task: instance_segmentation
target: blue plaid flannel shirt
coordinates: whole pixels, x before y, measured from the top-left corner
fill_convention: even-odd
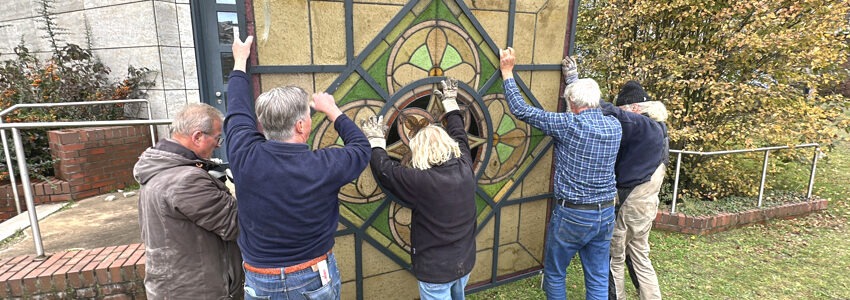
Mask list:
[[[523,98],[513,78],[503,81],[507,100],[510,110],[517,118],[541,130],[555,141],[555,165],[554,188],[556,198],[577,204],[594,204],[613,200],[616,195],[616,186],[614,168],[622,133],[621,124],[612,116],[604,116],[599,108],[587,109],[578,114],[550,112],[528,105]]]

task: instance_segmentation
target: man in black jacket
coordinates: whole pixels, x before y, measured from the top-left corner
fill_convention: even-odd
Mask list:
[[[435,95],[441,98],[447,123],[446,130],[434,125],[422,128],[410,139],[411,167],[402,166],[399,162],[390,159],[386,151],[386,128],[381,117],[372,117],[361,125],[372,147],[371,168],[381,185],[412,210],[412,225],[411,231],[413,272],[418,280],[421,299],[464,299],[464,289],[475,261],[475,220],[476,208],[474,198],[476,186],[470,153],[463,120],[456,101],[457,80],[450,79],[442,81],[443,92],[435,90]]]

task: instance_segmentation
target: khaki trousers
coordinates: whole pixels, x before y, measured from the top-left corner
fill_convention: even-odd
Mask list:
[[[650,247],[648,239],[653,220],[655,219],[659,202],[658,194],[666,171],[665,165],[661,164],[652,175],[650,181],[646,182],[635,187],[623,203],[615,219],[615,224],[610,252],[611,258],[610,266],[613,280],[615,285],[618,300],[625,299],[624,277],[625,257],[627,254],[632,260],[639,284],[638,294],[640,299],[662,299],[656,273],[649,258]]]

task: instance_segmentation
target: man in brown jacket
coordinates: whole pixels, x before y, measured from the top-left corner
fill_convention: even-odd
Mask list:
[[[171,138],[162,139],[156,146],[143,152],[134,168],[134,177],[141,185],[139,203],[139,216],[142,239],[145,245],[146,265],[145,287],[148,299],[227,299],[242,296],[242,281],[241,256],[235,241],[238,233],[236,200],[222,181],[209,174],[209,170],[217,165],[209,160],[214,149],[220,145],[222,134],[222,113],[207,104],[191,104],[178,113],[172,124]]]

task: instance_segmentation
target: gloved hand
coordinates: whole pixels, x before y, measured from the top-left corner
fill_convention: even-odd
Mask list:
[[[441,89],[442,91],[435,89],[433,93],[440,99],[443,105],[444,110],[448,112],[460,109],[456,100],[457,94],[457,80],[453,78],[448,78],[445,80],[441,81]]]
[[[577,63],[574,59],[569,56],[565,56],[563,60],[561,65],[562,73],[564,77],[566,85],[569,85],[578,80]]]
[[[230,170],[223,165],[221,164],[217,164],[215,165],[210,167],[208,171],[210,175],[224,183],[228,180],[228,176],[227,175],[229,171]]]
[[[366,136],[369,141],[372,148],[378,147],[386,150],[386,138],[385,138],[388,128],[383,121],[383,116],[373,116],[361,122],[361,129]]]

